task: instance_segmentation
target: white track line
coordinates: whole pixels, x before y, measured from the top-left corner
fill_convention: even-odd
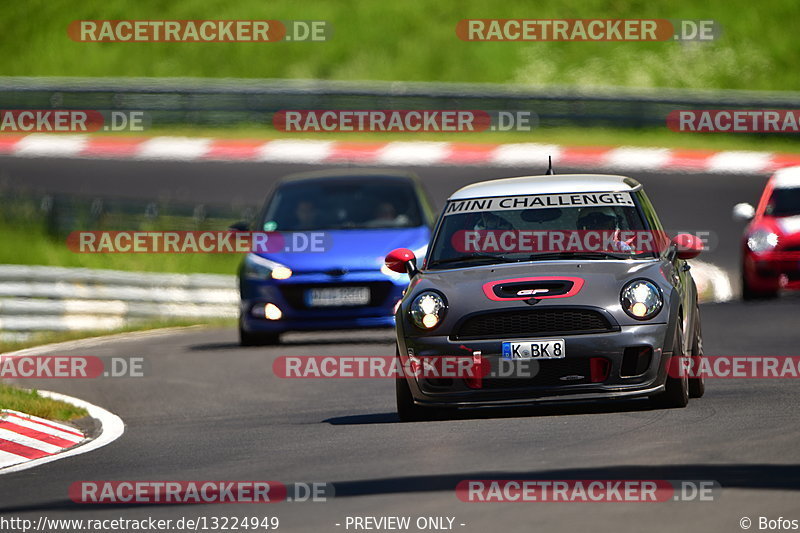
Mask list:
[[[68,135],[63,136],[43,134],[32,134],[23,138],[16,144],[14,154],[25,157],[73,157],[78,156],[88,143],[88,138],[84,136]]]
[[[167,160],[194,160],[202,157],[210,150],[212,139],[180,137],[155,137],[144,142],[139,146],[135,158],[140,159]]]
[[[437,164],[446,159],[450,152],[450,143],[440,142],[402,142],[398,141],[389,143],[379,150],[376,155],[375,163],[379,164],[394,165],[409,165],[420,166]]]
[[[331,154],[333,149],[334,143],[330,141],[302,140],[275,140],[267,143],[257,151],[256,161],[283,162],[292,162],[313,164],[325,161]]]

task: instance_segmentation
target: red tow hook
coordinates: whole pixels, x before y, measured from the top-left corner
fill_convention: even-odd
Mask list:
[[[491,369],[490,363],[488,359],[483,359],[481,351],[473,351],[472,360],[472,365],[470,369],[470,377],[464,378],[466,386],[472,389],[481,389],[483,385],[483,376],[488,375]]]
[[[603,357],[592,357],[590,360],[590,365],[591,383],[597,383],[604,382],[609,376],[611,365],[609,360]]]

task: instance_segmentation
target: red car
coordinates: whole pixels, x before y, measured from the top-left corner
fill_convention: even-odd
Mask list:
[[[745,203],[736,204],[733,217],[750,221],[745,231],[743,240],[742,291],[743,299],[769,298],[776,297],[780,289],[800,289],[800,166],[780,169],[769,180],[763,192],[757,208]]]

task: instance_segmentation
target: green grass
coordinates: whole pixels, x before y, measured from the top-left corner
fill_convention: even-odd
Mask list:
[[[197,319],[174,319],[146,320],[127,325],[123,327],[110,330],[94,330],[51,332],[37,332],[25,340],[5,341],[0,339],[0,354],[40,345],[55,343],[123,333],[156,329],[193,326],[198,325],[228,327],[235,327],[237,319],[217,318],[199,318]]]
[[[599,87],[604,86],[796,90],[799,50],[793,25],[798,13],[796,0],[716,0],[655,3],[638,0],[583,0],[578,2],[514,0],[493,4],[484,0],[407,0],[402,2],[305,0],[300,1],[224,0],[88,0],[80,3],[66,0],[28,0],[24,2],[5,2],[0,9],[1,50],[4,75],[41,76],[172,76],[370,80],[518,83],[536,87],[553,86]],[[722,37],[714,43],[642,42],[463,42],[455,34],[456,23],[463,18],[631,18],[714,19],[722,25]],[[242,19],[327,20],[334,26],[333,38],[326,42],[234,43],[78,43],[67,38],[67,24],[80,19]]]
[[[42,397],[37,391],[21,389],[0,383],[0,409],[9,409],[22,412],[31,415],[51,420],[68,421],[89,415],[86,410],[61,401]]]
[[[3,244],[0,248],[0,264],[20,264],[92,268],[135,271],[186,273],[200,273],[235,274],[242,254],[175,254],[75,253],[67,248],[64,240],[53,238],[35,224],[14,224],[0,221],[0,240]]]

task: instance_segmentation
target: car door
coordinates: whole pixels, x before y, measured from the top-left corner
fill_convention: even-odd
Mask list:
[[[690,272],[691,268],[687,261],[677,257],[677,251],[675,245],[669,244],[668,248],[662,251],[662,260],[666,266],[665,273],[679,295],[683,311],[682,323],[684,335],[684,353],[688,353],[691,346],[690,341],[696,319],[697,305],[696,287]],[[635,193],[643,215],[647,221],[651,231],[658,235],[663,235],[667,237],[656,212],[645,192],[641,189]]]

